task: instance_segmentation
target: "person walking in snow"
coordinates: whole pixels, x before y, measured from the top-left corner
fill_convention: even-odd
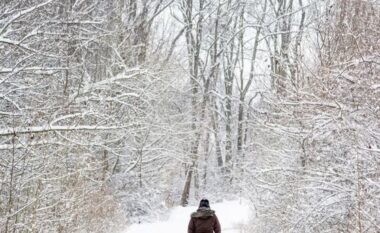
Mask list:
[[[206,199],[202,199],[200,202],[199,207],[196,212],[195,212],[191,214],[191,218],[188,227],[188,233],[221,233],[221,227],[218,219],[216,215],[215,216],[215,211],[210,209],[209,201]]]

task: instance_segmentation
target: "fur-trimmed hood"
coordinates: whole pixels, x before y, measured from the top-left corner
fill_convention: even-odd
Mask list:
[[[193,218],[206,218],[211,217],[215,215],[215,211],[210,209],[211,208],[200,207],[197,211],[192,213],[191,216]]]
[[[214,211],[209,208],[205,207],[200,207],[197,211],[191,214],[191,218],[188,227],[188,233],[221,233],[221,227],[218,219]]]

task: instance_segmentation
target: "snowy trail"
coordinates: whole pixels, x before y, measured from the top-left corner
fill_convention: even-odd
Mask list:
[[[190,218],[190,214],[195,211],[197,207],[193,206],[188,207],[176,207],[171,210],[169,219],[166,221],[159,221],[151,223],[147,223],[135,224],[129,227],[124,233],[186,233],[188,224]],[[247,223],[249,219],[251,213],[247,203],[243,201],[225,201],[221,203],[211,204],[211,208],[215,211],[218,217],[222,227],[222,233],[245,233],[241,230],[241,226]]]

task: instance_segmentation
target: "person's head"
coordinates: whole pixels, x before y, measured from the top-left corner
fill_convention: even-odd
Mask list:
[[[203,207],[204,208],[210,208],[209,201],[207,199],[203,199],[200,201],[199,208]]]

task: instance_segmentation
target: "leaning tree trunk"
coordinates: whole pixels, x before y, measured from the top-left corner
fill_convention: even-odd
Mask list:
[[[185,33],[188,53],[190,76],[190,81],[192,93],[191,103],[192,107],[192,131],[195,132],[191,146],[190,156],[191,160],[191,164],[187,172],[185,184],[181,197],[181,206],[187,206],[190,192],[191,182],[194,170],[196,168],[198,156],[198,150],[201,137],[201,128],[202,123],[205,118],[205,110],[208,99],[207,96],[209,82],[205,82],[205,91],[203,97],[203,101],[199,110],[197,98],[198,100],[199,91],[198,87],[200,80],[199,76],[200,50],[202,39],[202,30],[203,18],[202,11],[204,7],[202,1],[199,2],[199,12],[198,19],[195,30],[195,37],[192,32],[193,30],[193,18],[192,14],[193,4],[193,0],[184,0],[182,4],[185,4],[184,20],[187,28]]]

